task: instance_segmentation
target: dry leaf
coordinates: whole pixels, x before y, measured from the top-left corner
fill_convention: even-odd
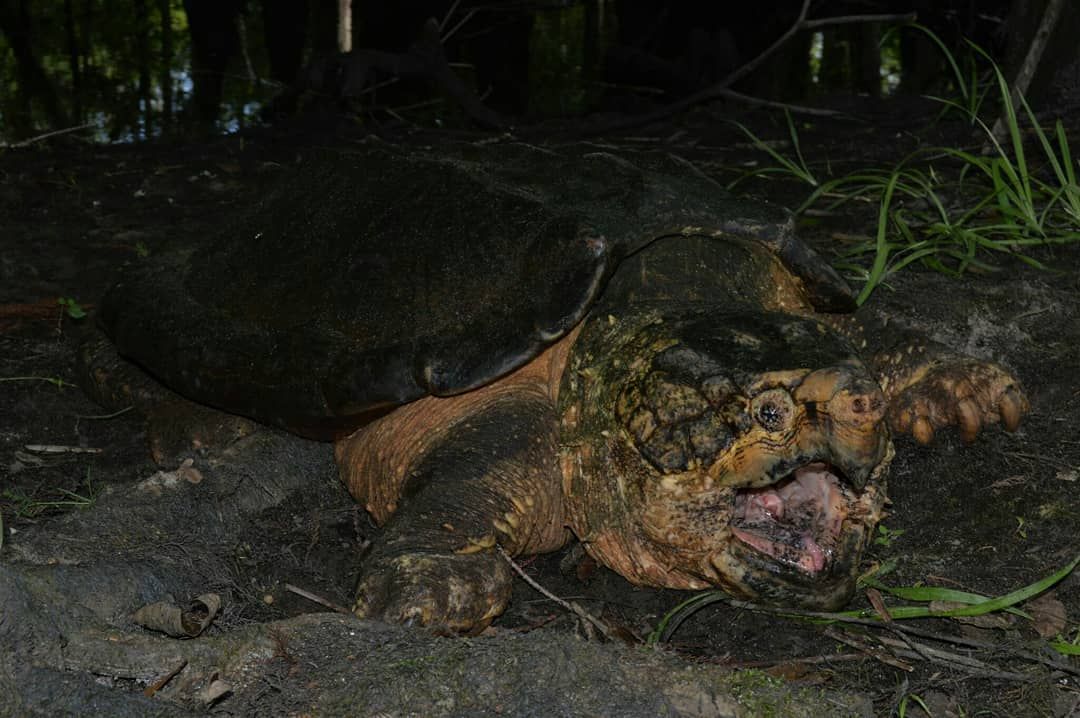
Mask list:
[[[1056,598],[1055,592],[1052,591],[1041,595],[1025,603],[1024,609],[1032,615],[1034,628],[1042,638],[1051,638],[1064,631],[1067,621],[1067,614],[1064,604]]]
[[[174,490],[183,482],[194,484],[200,483],[203,477],[200,471],[193,466],[192,458],[186,458],[174,472],[159,471],[135,485],[137,489],[149,492],[155,497],[162,495],[164,490]]]
[[[201,634],[215,618],[221,607],[221,599],[217,594],[209,593],[193,598],[186,609],[167,602],[158,602],[141,607],[132,616],[132,620],[145,628],[162,632],[174,637],[183,638],[192,638]]]
[[[199,691],[196,695],[197,699],[206,707],[211,706],[232,691],[232,685],[219,679],[215,679],[207,686]]]

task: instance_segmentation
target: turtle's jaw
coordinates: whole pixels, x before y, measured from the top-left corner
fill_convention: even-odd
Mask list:
[[[840,469],[825,461],[807,462],[771,485],[735,490],[729,528],[731,540],[719,551],[709,556],[709,566],[716,582],[732,593],[755,600],[820,609],[834,609],[844,604],[851,596],[861,555],[881,514],[885,498],[882,477],[891,457],[890,451],[870,473],[867,482],[860,490],[855,488]]]
[[[747,546],[773,559],[778,563],[798,569],[811,576],[821,573],[835,554],[851,499],[837,475],[825,463],[814,463],[801,467],[779,482],[764,488],[743,490],[736,493],[735,508],[731,523],[732,535]]]

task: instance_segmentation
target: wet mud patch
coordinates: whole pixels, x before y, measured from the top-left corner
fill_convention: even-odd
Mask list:
[[[1016,650],[1048,656],[1030,622],[1021,619],[989,629],[936,618],[914,624],[927,632],[1012,649],[997,652],[855,626],[827,626],[716,603],[687,618],[661,652],[601,643],[570,613],[519,580],[510,611],[483,637],[451,640],[338,615],[285,587],[291,584],[333,604],[349,606],[366,543],[376,530],[338,484],[329,446],[270,432],[257,434],[225,454],[191,456],[201,480],[161,478],[147,456],[144,425],[134,415],[108,417],[74,388],[30,378],[0,383],[0,511],[5,521],[0,574],[0,713],[24,714],[92,704],[109,715],[182,715],[216,710],[241,714],[289,713],[488,714],[755,715],[766,709],[792,715],[887,714],[907,695],[920,696],[937,714],[1068,715],[1080,694],[1076,674],[1020,657]],[[866,564],[896,564],[881,580],[890,585],[931,584],[996,596],[1050,574],[1080,553],[1080,446],[1075,429],[1080,417],[1080,290],[1073,275],[1019,269],[992,276],[955,279],[915,271],[898,277],[870,300],[893,318],[976,356],[1004,363],[1019,375],[1034,407],[1016,435],[989,428],[969,447],[945,431],[931,448],[900,438],[889,481],[892,506]],[[257,190],[261,177],[287,166],[293,151],[288,145],[222,142],[197,148],[67,148],[7,155],[19,165],[0,191],[3,254],[0,302],[13,309],[0,317],[0,378],[39,377],[72,382],[74,352],[86,328],[52,308],[60,296],[93,305],[118,265],[134,255],[213,230]],[[537,583],[633,636],[645,636],[688,594],[636,588],[570,550],[520,561]],[[130,619],[138,606],[168,598],[182,604],[209,590],[223,597],[222,612],[200,637],[183,642],[146,631]],[[1064,609],[1066,639],[1074,639],[1080,608],[1080,578],[1073,574],[1052,592]],[[880,643],[901,639],[983,662],[979,667],[917,655],[920,649]],[[1076,267],[1076,252],[1056,255],[1053,265]],[[216,679],[229,689],[217,697],[204,692]],[[880,655],[902,655],[904,668],[881,661]],[[61,449],[35,453],[28,445]]]

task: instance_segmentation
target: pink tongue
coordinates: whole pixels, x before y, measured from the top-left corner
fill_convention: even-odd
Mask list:
[[[738,539],[762,553],[809,573],[816,573],[824,568],[828,558],[827,551],[816,541],[814,531],[818,531],[825,537],[834,538],[840,533],[845,512],[844,502],[836,477],[829,472],[823,464],[811,464],[796,471],[794,479],[783,484],[779,489],[771,487],[746,491],[737,510],[739,524],[732,524],[732,532]],[[812,521],[813,529],[795,530],[795,524],[800,523],[800,519]],[[780,541],[770,537],[770,533],[780,528],[789,537]]]

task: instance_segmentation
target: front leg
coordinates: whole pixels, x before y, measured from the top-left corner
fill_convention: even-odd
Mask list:
[[[1017,379],[1002,366],[958,354],[937,357],[913,366],[898,366],[894,370],[892,383],[896,389],[885,392],[890,402],[889,419],[891,428],[898,433],[909,433],[922,444],[930,444],[936,430],[949,426],[957,426],[962,440],[971,444],[984,426],[1000,422],[1008,432],[1015,431],[1030,407]]]
[[[385,528],[365,560],[354,609],[359,616],[431,626],[443,632],[473,633],[483,629],[504,610],[511,594],[512,571],[495,549],[500,545],[512,554],[553,550],[566,542],[560,482],[556,469],[558,424],[552,399],[542,391],[519,386],[507,388],[495,386],[474,395],[445,399],[427,398],[403,408],[339,443],[337,450],[342,476],[354,495]]]
[[[1030,406],[1018,380],[1010,371],[998,364],[970,357],[928,339],[917,331],[894,325],[878,316],[833,318],[830,322],[864,352],[865,360],[878,377],[888,402],[888,421],[893,432],[910,434],[921,444],[930,444],[936,431],[955,425],[963,441],[971,444],[984,426],[1001,423],[1007,431],[1015,431]]]

